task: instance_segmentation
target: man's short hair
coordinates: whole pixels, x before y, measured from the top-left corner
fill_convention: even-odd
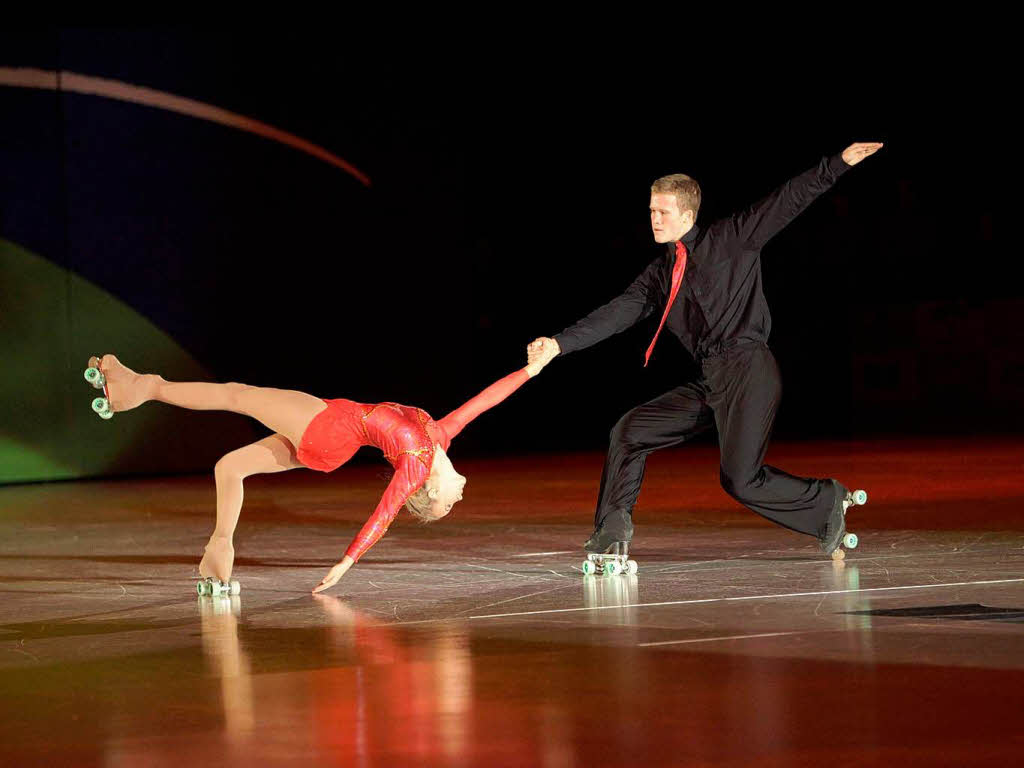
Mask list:
[[[678,206],[681,213],[687,210],[693,210],[695,220],[701,203],[701,192],[698,183],[690,177],[684,174],[671,174],[658,179],[651,185],[651,194],[671,194],[676,196]]]

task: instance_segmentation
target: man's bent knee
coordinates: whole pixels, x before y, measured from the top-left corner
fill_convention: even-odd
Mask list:
[[[750,473],[720,471],[720,480],[722,488],[733,498],[742,501],[749,496],[751,491],[761,486],[764,481],[764,474],[763,469],[752,474]]]
[[[638,434],[630,413],[626,413],[614,426],[609,434],[609,440],[611,444],[622,445],[637,442]]]

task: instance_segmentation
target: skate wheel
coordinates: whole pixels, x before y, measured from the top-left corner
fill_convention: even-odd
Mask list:
[[[838,547],[831,553],[831,557],[833,561],[839,561],[845,559],[845,552],[842,548]]]
[[[618,563],[614,561],[610,561],[604,564],[604,573],[611,576],[617,575],[620,571],[620,567]]]
[[[97,389],[102,388],[104,382],[102,373],[96,367],[90,367],[85,371],[84,375],[87,382]]]
[[[582,566],[582,571],[584,575],[593,575],[596,569],[594,564],[590,559],[583,561]]]
[[[849,549],[853,549],[857,547],[859,540],[857,535],[853,533],[847,533],[844,537],[843,542],[844,546]]]
[[[206,582],[203,580],[199,580],[196,585],[197,594],[200,596],[204,596],[206,593]]]
[[[862,505],[866,504],[868,499],[866,491],[862,490],[856,490],[851,494],[854,505]]]
[[[627,563],[626,572],[630,575],[635,575],[638,571],[638,563],[634,560],[628,560]]]
[[[240,595],[240,583],[236,580],[231,580],[229,584],[229,595]]]
[[[101,398],[95,398],[92,402],[92,409],[97,413],[102,415],[105,412],[110,412],[109,403],[106,398],[99,397]]]
[[[222,583],[217,580],[213,580],[215,581],[210,582],[209,588],[211,596],[220,596],[224,591]]]

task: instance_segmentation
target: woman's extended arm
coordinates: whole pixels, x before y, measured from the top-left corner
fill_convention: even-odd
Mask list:
[[[428,470],[420,460],[412,456],[405,456],[396,464],[395,473],[375,510],[349,546],[343,559],[331,569],[318,586],[313,589],[313,593],[318,593],[334,585],[360,557],[383,536],[408,498],[423,485],[428,475]]]
[[[454,439],[466,425],[482,413],[500,403],[519,388],[531,377],[526,368],[522,368],[504,377],[491,385],[438,422],[447,435],[449,439]]]
[[[460,407],[446,416],[439,422],[449,439],[453,439],[465,426],[480,414],[500,403],[519,388],[530,378],[537,375],[557,354],[552,348],[529,350],[527,366],[503,378],[491,385]]]

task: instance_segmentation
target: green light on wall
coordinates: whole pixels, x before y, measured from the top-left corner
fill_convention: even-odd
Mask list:
[[[77,275],[13,243],[0,238],[0,356],[5,369],[0,384],[0,484],[111,475],[208,471],[222,454],[255,439],[254,423],[237,415],[214,412],[185,412],[157,403],[103,421],[89,409],[96,392],[82,378],[89,355],[114,352],[135,370],[158,372],[174,380],[214,380],[213,376],[170,336],[118,298]]]

